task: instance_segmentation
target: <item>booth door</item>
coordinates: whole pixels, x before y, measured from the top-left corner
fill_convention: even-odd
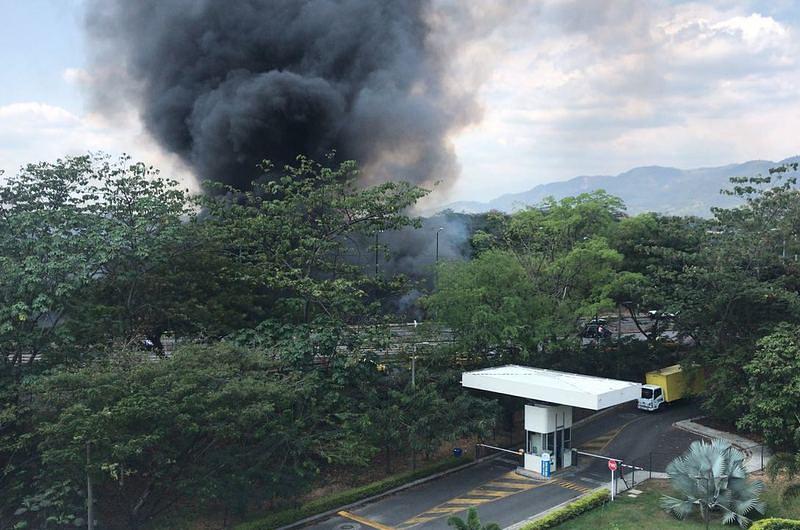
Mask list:
[[[561,429],[556,430],[555,449],[555,453],[556,469],[563,469],[563,457],[564,435],[564,431],[565,430]]]

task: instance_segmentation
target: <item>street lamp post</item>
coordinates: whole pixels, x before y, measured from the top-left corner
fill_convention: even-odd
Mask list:
[[[439,227],[436,233],[436,246],[435,259],[436,263],[438,263],[439,257],[439,234],[443,229],[443,227]]]

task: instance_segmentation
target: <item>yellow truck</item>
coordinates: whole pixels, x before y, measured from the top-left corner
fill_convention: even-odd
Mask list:
[[[691,395],[696,395],[704,390],[704,373],[700,367],[685,369],[678,364],[653,371],[645,374],[645,383],[642,387],[642,392],[637,404],[638,409],[648,411],[657,411],[666,403],[670,403]]]

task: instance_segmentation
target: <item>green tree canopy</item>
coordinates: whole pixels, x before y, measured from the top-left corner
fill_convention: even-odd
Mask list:
[[[611,247],[608,242],[623,208],[620,200],[601,191],[559,201],[548,199],[541,208],[530,208],[507,217],[496,217],[494,233],[482,232],[476,235],[476,248],[482,249],[474,260],[464,263],[446,263],[439,266],[436,289],[425,301],[427,307],[437,319],[456,329],[464,347],[473,354],[506,353],[512,357],[493,355],[495,362],[530,358],[557,341],[576,336],[579,318],[613,306],[611,295],[624,257]]]
[[[34,431],[28,442],[35,445],[41,460],[41,472],[31,476],[31,491],[42,490],[59,480],[81,485],[87,463],[87,445],[90,450],[89,464],[106,521],[118,520],[114,512],[123,513],[125,528],[138,528],[174,505],[207,501],[244,505],[253,493],[259,498],[282,497],[306,490],[321,465],[339,464],[364,465],[372,453],[362,436],[358,416],[347,412],[320,390],[330,386],[319,373],[287,372],[263,360],[262,355],[224,346],[182,348],[169,358],[154,361],[139,352],[121,353],[79,369],[55,372],[32,383]]]
[[[770,334],[762,338],[757,342],[755,354],[743,368],[747,377],[747,385],[741,395],[742,402],[745,412],[738,423],[741,428],[762,434],[766,442],[774,449],[792,453],[800,453],[800,339],[798,326],[784,323],[780,325]]]

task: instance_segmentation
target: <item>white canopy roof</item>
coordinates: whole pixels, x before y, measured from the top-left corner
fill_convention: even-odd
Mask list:
[[[546,402],[594,410],[598,410],[637,399],[641,394],[641,384],[633,382],[589,376],[518,365],[508,365],[462,373],[462,387],[470,388]]]

